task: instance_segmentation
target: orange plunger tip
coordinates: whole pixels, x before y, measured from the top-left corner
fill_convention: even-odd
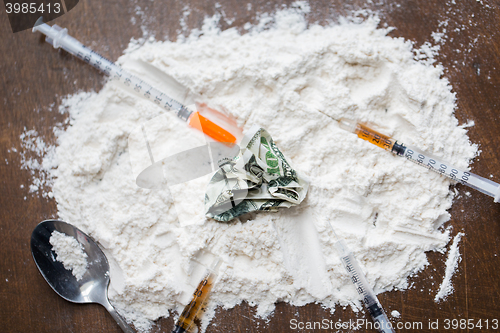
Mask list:
[[[230,133],[224,129],[203,116],[198,112],[194,112],[189,119],[189,126],[197,129],[219,142],[228,143],[232,143],[232,144],[236,143],[236,138]]]

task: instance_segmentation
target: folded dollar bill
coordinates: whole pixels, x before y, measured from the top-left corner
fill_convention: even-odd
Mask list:
[[[292,168],[289,162],[275,144],[267,131],[255,125],[245,135],[240,144],[241,148],[238,154],[232,159],[227,158],[219,161],[219,167],[208,185],[205,197],[205,203],[206,215],[219,221],[227,222],[241,215],[255,211],[276,211],[280,208],[286,208],[300,204],[306,196],[309,184],[308,179]]]

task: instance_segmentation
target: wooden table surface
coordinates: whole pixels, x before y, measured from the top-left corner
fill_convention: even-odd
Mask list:
[[[29,193],[30,172],[21,169],[21,155],[12,149],[21,150],[20,134],[26,129],[35,129],[49,144],[54,142],[53,126],[66,118],[56,110],[63,96],[80,91],[100,90],[104,77],[96,70],[66,54],[54,50],[42,41],[40,35],[25,31],[12,34],[6,13],[0,13],[0,110],[0,232],[0,323],[2,332],[121,332],[110,316],[100,305],[76,305],[63,300],[52,291],[37,270],[30,253],[30,234],[39,221],[57,216],[55,202]],[[457,97],[456,116],[461,124],[473,119],[475,125],[468,131],[471,141],[480,145],[481,154],[472,165],[474,172],[500,182],[500,109],[500,2],[484,0],[443,1],[439,0],[407,1],[374,0],[367,3],[361,1],[311,1],[311,13],[307,15],[309,21],[325,24],[353,10],[366,8],[379,12],[382,23],[397,28],[389,35],[412,40],[417,46],[432,40],[431,33],[446,28],[447,38],[439,53],[438,60],[445,68],[445,76],[450,82]],[[500,319],[500,279],[497,272],[500,262],[498,246],[500,239],[500,204],[494,204],[492,198],[471,190],[471,197],[466,196],[467,187],[457,186],[461,196],[450,209],[453,233],[466,232],[459,246],[463,258],[453,279],[454,292],[445,302],[435,303],[434,297],[444,275],[446,255],[430,253],[428,267],[409,280],[415,287],[409,290],[384,293],[378,297],[387,311],[398,310],[402,316],[397,321],[404,323],[422,322],[424,329],[403,331],[427,331],[428,321],[440,321],[440,331],[444,331],[444,319],[482,319],[484,332],[498,331],[484,328],[485,320]],[[159,39],[174,40],[182,30],[179,19],[185,5],[192,11],[186,22],[189,28],[200,27],[205,15],[223,13],[222,28],[241,27],[247,22],[255,23],[259,13],[276,11],[292,1],[251,0],[251,10],[246,3],[233,0],[147,1],[88,1],[81,1],[73,10],[52,22],[69,29],[70,34],[112,60],[120,56],[132,37],[143,37],[143,27]],[[290,320],[313,321],[327,319],[347,321],[366,317],[363,313],[355,314],[349,309],[337,308],[334,314],[313,304],[301,308],[279,303],[269,323],[253,318],[254,309],[244,304],[229,310],[220,310],[206,332],[291,332]],[[172,319],[160,319],[152,332],[167,332],[173,327]],[[448,23],[440,28],[440,22]]]

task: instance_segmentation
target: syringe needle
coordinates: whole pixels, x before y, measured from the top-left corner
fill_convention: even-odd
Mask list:
[[[68,34],[68,30],[60,27],[56,25],[50,26],[44,23],[40,17],[33,28],[33,33],[38,31],[47,36],[45,40],[56,48],[61,48],[101,71],[105,74],[120,81],[125,85],[130,87],[137,93],[169,111],[173,110],[179,118],[187,122],[190,126],[199,130],[217,141],[231,144],[236,143],[236,139],[234,135],[205,117],[198,112],[193,112],[181,103],[172,98],[141,79],[129,73],[117,65],[84,45]]]
[[[434,171],[462,184],[466,185],[490,196],[494,198],[494,202],[500,202],[500,184],[453,166],[448,163],[426,153],[415,147],[403,144],[388,136],[382,134],[365,125],[349,119],[342,118],[338,121],[341,128],[355,134],[360,138],[386,150],[390,151],[396,155],[404,157],[410,161]]]

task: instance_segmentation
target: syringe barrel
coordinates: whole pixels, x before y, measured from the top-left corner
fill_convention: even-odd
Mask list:
[[[366,307],[371,313],[370,307],[374,304],[378,303],[376,296],[366,279],[364,273],[351,252],[346,252],[341,256],[341,260],[346,270],[350,276],[352,281],[355,286],[358,293],[362,298],[362,300]]]
[[[207,118],[202,116],[197,112],[192,111],[176,100],[163,93],[146,82],[122,69],[122,68],[84,45],[76,39],[69,35],[67,28],[62,28],[56,25],[50,26],[44,23],[40,17],[33,28],[33,32],[40,32],[46,35],[46,41],[51,44],[55,48],[61,48],[111,77],[120,81],[126,86],[132,88],[135,92],[148,99],[167,110],[174,111],[179,118],[188,123],[191,127],[196,128],[217,141],[231,144],[236,143],[236,137],[228,131],[213,122]]]
[[[186,305],[179,318],[176,324],[172,333],[179,333],[187,331],[192,326],[200,311],[211,290],[217,276],[217,274],[211,270],[207,270],[206,274],[196,289],[193,295],[191,302]]]
[[[193,324],[195,319],[197,316],[210,293],[213,286],[217,278],[219,269],[222,262],[221,258],[216,258],[212,263],[209,268],[207,268],[203,278],[193,294],[192,300],[184,309],[174,327],[173,333],[182,333],[188,331]]]
[[[352,281],[355,286],[358,293],[362,298],[362,301],[368,311],[376,324],[379,332],[386,333],[393,333],[394,331],[381,305],[369,284],[361,268],[343,240],[338,240],[335,244],[341,257],[341,260]]]
[[[177,101],[169,97],[147,83],[124,70],[106,58],[91,49],[87,47],[71,36],[67,34],[67,30],[55,25],[51,27],[46,24],[42,24],[44,31],[48,32],[46,40],[56,48],[61,48],[109,76],[120,81],[126,86],[130,87],[138,93],[142,93],[146,98],[151,99],[151,96],[161,96],[159,101],[156,99],[152,101],[159,104],[168,110],[172,110],[176,113],[178,117],[187,122],[193,112]],[[50,27],[49,31],[46,27]]]
[[[500,189],[500,184],[494,182],[490,180],[477,175],[471,172],[455,167],[444,161],[427,153],[426,153],[415,147],[407,146],[405,149],[404,157],[413,162],[445,176],[464,185],[466,185],[494,198],[496,203],[500,201],[499,193]]]
[[[462,170],[451,165],[435,157],[416,148],[405,145],[387,136],[377,132],[365,125],[350,119],[343,118],[339,122],[339,126],[343,129],[354,133],[360,138],[378,146],[386,150],[390,151],[399,156],[403,156],[413,162],[445,176],[464,185],[466,185],[494,198],[494,202],[500,202],[500,184],[474,174],[468,171]]]
[[[342,118],[339,122],[339,126],[343,129],[350,132],[356,134],[360,138],[388,151],[393,151],[395,147],[396,149],[395,153],[399,154],[398,146],[395,140],[374,130],[367,126],[350,119]]]

